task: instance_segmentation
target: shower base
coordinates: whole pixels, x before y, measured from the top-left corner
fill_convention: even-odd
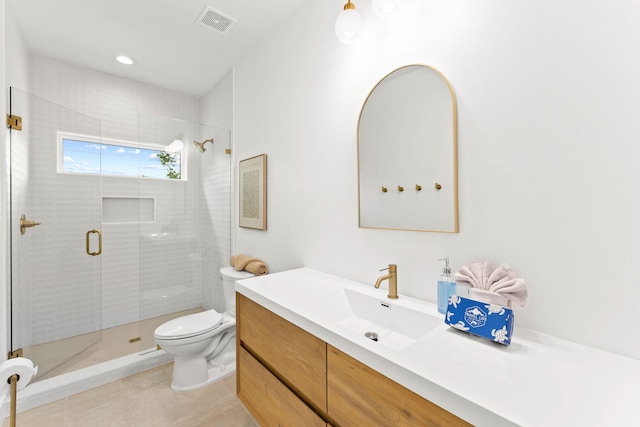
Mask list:
[[[48,365],[46,355],[57,354],[62,354],[75,344],[82,345],[82,340],[97,340],[89,334],[36,345],[25,348],[25,357],[29,358],[39,365],[39,373],[32,382],[51,378],[80,369],[92,366],[128,355],[137,353],[157,347],[153,336],[154,330],[163,323],[174,318],[202,311],[202,308],[194,308],[123,325],[103,330],[96,334],[101,334],[97,343],[89,347],[80,353],[72,357],[60,366]],[[131,343],[131,338],[144,337],[139,341]]]
[[[175,313],[109,329],[102,331],[102,340],[98,343],[63,364],[29,385],[18,393],[17,411],[20,412],[129,376],[171,361],[173,357],[162,350],[157,350],[154,342],[152,347],[137,351],[128,345],[132,330],[139,331],[141,335],[152,336],[156,327],[170,319],[203,310],[198,308]],[[53,351],[63,343],[59,342],[38,345],[36,351]],[[0,415],[7,416],[8,412],[7,402],[0,402]]]

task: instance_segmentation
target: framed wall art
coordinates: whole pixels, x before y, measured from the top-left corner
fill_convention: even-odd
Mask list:
[[[266,164],[267,154],[262,154],[239,162],[239,227],[263,230],[267,230],[266,213]]]

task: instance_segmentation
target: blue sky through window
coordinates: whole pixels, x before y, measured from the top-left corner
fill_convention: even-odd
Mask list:
[[[146,177],[167,179],[167,167],[160,162],[158,155],[164,151],[118,145],[99,143],[63,138],[63,172],[135,177]],[[176,172],[180,173],[180,153],[174,153],[176,163],[173,167]]]

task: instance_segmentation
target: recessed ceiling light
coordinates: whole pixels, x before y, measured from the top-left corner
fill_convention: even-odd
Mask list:
[[[133,64],[134,61],[130,58],[126,56],[117,56],[116,59],[119,62],[126,65],[130,65]]]

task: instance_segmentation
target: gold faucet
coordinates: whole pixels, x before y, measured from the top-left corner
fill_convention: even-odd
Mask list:
[[[379,277],[376,282],[374,286],[375,288],[379,288],[381,284],[384,280],[389,280],[388,294],[388,298],[393,299],[398,299],[397,288],[397,264],[389,264],[388,268],[382,269],[380,271],[388,270],[389,274]]]

